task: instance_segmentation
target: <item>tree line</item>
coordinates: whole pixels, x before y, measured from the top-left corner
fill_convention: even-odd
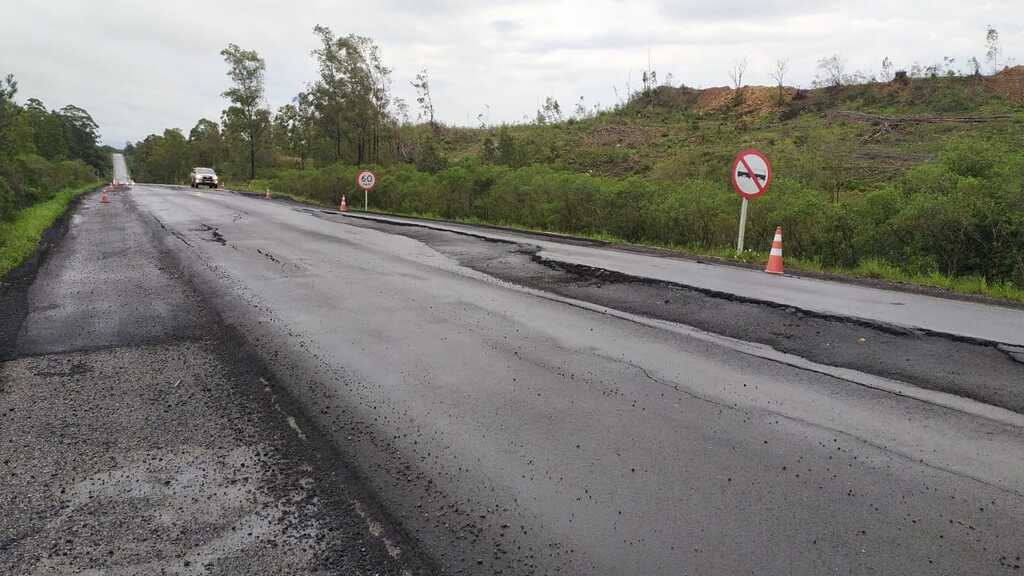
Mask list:
[[[402,162],[415,161],[420,150],[431,150],[431,133],[415,138],[407,103],[392,94],[391,69],[383,63],[379,48],[371,38],[354,35],[338,36],[330,28],[317,25],[313,31],[320,45],[310,53],[317,65],[317,76],[290,101],[272,112],[265,101],[265,60],[256,52],[230,43],[221,53],[225,61],[230,86],[222,94],[228,103],[218,121],[203,118],[186,134],[174,128],[124,147],[134,174],[141,181],[184,182],[191,166],[209,166],[231,179],[255,179],[263,167],[303,167],[341,162],[350,164]],[[431,129],[437,129],[428,71],[422,70],[412,84],[416,88],[419,116]]]
[[[38,99],[30,98],[21,106],[15,100],[19,85],[11,74],[0,83],[0,220],[10,220],[19,209],[47,199],[64,188],[82,185],[94,180],[109,169],[109,153],[99,145],[99,128],[89,113],[79,106],[67,105],[57,110],[50,110]]]

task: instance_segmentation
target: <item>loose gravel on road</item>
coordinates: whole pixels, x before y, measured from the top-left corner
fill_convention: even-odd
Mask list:
[[[18,320],[21,329],[4,331],[6,358],[0,368],[0,574],[425,574],[434,572],[361,488],[361,483],[258,360],[223,325],[160,249],[126,198],[114,194],[111,204],[101,205],[93,194],[74,213],[68,233],[39,269],[35,281],[2,286],[5,303],[22,303],[24,310],[6,310],[4,318]]]

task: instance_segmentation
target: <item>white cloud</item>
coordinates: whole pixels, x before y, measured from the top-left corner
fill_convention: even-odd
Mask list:
[[[53,108],[72,102],[89,109],[101,126],[105,141],[117,145],[169,127],[188,129],[201,117],[219,119],[226,79],[219,51],[230,41],[261,53],[268,62],[267,93],[271,106],[284,104],[314,76],[312,26],[327,25],[339,34],[354,33],[375,38],[393,71],[395,93],[412,102],[411,78],[422,68],[430,69],[439,118],[456,124],[471,124],[489,105],[491,121],[515,121],[532,114],[546,95],[557,97],[567,109],[583,95],[587,104],[611,104],[628,81],[635,89],[649,52],[661,77],[670,72],[677,81],[693,86],[726,85],[729,65],[740,57],[749,59],[748,81],[768,84],[768,73],[777,58],[790,59],[792,82],[805,85],[813,79],[818,58],[841,53],[851,70],[876,71],[882,58],[889,55],[899,67],[937,62],[950,55],[962,64],[970,56],[984,57],[984,27],[991,23],[1000,30],[1006,57],[1016,56],[1023,40],[1024,5],[1014,1],[964,3],[958,0],[857,1],[739,0],[713,2],[636,0],[496,1],[479,3],[450,0],[386,0],[374,3],[297,0],[286,5],[276,0],[243,0],[155,2],[56,0],[7,0],[0,26],[0,74],[14,72],[21,85],[21,97],[37,97]]]

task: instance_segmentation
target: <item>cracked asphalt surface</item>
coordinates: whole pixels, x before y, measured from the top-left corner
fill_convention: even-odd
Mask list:
[[[648,317],[677,322],[744,341],[766,344],[776,349],[828,365],[844,367],[905,382],[933,390],[950,393],[1024,413],[1024,356],[1008,347],[971,342],[923,332],[810,313],[787,306],[752,303],[665,282],[639,278],[605,270],[536,257],[537,249],[528,243],[492,242],[428,228],[397,225],[359,218],[347,220],[347,224],[403,235],[423,242],[468,267],[506,281]]]
[[[956,574],[1011,574],[1018,570],[1024,535],[1024,431],[1022,427],[879,390],[745,353],[697,335],[575,306],[554,298],[559,284],[574,297],[623,304],[659,294],[628,283],[590,278],[582,270],[531,269],[529,252],[464,236],[411,238],[408,231],[376,229],[324,211],[225,193],[138,185],[124,200],[137,205],[136,221],[148,227],[195,289],[295,402],[295,409],[337,449],[337,461],[349,465],[399,534],[405,534],[438,573],[499,574]],[[742,307],[678,295],[681,320],[744,319]],[[975,365],[964,359],[961,378],[926,360],[900,374],[926,376],[936,386],[967,385]],[[825,325],[822,339],[845,343],[853,334]],[[806,341],[800,318],[788,318],[795,336],[779,340]],[[933,352],[934,357],[972,353],[959,348]],[[1015,366],[1006,364],[985,374],[1014,374]]]
[[[99,204],[97,193],[86,198],[73,212],[66,236],[53,250],[32,282],[33,270],[20,270],[15,282],[0,287],[5,304],[4,356],[0,375],[0,574],[224,574],[436,574],[362,487],[364,483],[299,408],[260,358],[253,355],[180,271],[125,193],[117,192],[109,204]]]
[[[5,325],[0,334],[0,573],[23,574],[1018,574],[1024,539],[1024,430],[1018,425],[883,391],[746,353],[688,327],[771,344],[788,352],[1017,409],[1019,373],[1011,351],[848,324],[578,267],[539,262],[532,247],[416,228],[359,222],[325,211],[219,192],[139,185],[102,206],[92,194],[72,213],[67,232],[37,273],[22,271],[0,290]],[[677,323],[679,330],[571,305],[562,296]]]

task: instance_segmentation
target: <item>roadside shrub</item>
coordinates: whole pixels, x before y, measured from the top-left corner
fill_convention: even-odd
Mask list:
[[[0,177],[0,221],[9,221],[13,220],[17,207],[17,200],[14,192],[9,185],[4,177]]]
[[[80,160],[51,162],[37,154],[20,154],[5,162],[0,158],[0,220],[10,220],[17,211],[35,204],[48,200],[62,190],[80,187],[95,180],[95,171],[91,166]]]
[[[53,165],[44,158],[35,154],[20,154],[14,158],[13,171],[19,193],[19,204],[25,206],[46,200],[49,196],[56,191],[51,188],[52,183]]]
[[[969,140],[961,139],[955,139],[947,146],[941,157],[941,165],[954,174],[964,177],[984,178],[990,174],[998,160],[1006,156],[1006,155],[987,142],[974,139]]]
[[[643,232],[635,239],[667,244],[674,244],[686,246],[708,247],[730,243],[729,237],[735,235],[739,198],[711,180],[691,180],[679,185],[663,187],[656,191],[644,214]]]
[[[53,165],[49,183],[51,194],[56,191],[71,187],[77,186],[95,179],[95,173],[92,167],[81,160],[66,160],[58,162]]]

